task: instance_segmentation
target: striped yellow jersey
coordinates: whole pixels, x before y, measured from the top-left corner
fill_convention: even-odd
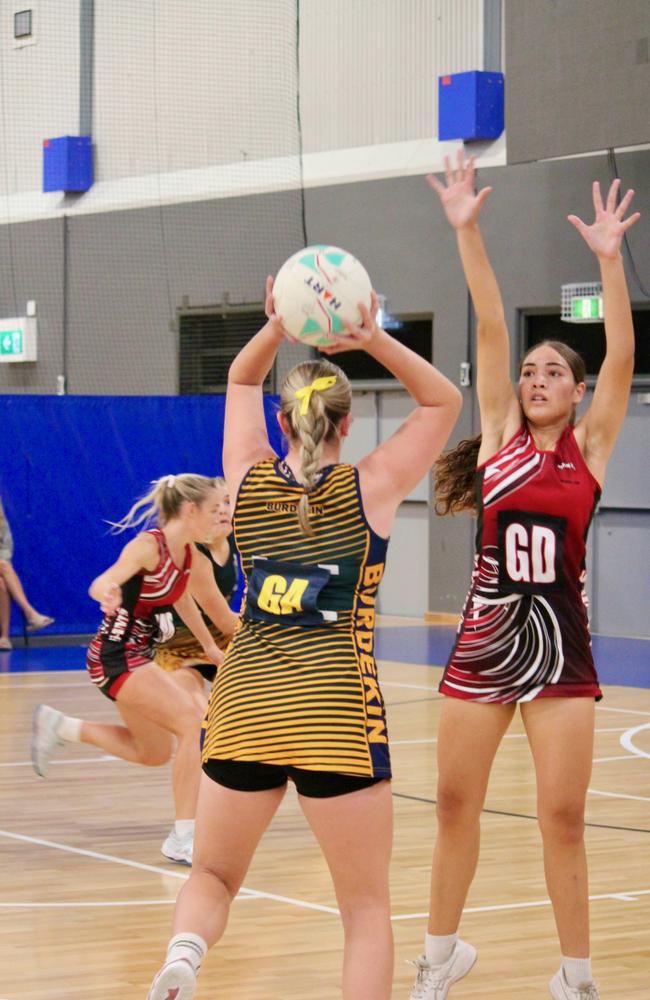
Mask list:
[[[390,777],[390,761],[384,704],[378,684],[374,648],[375,600],[385,563],[387,541],[372,531],[364,516],[356,468],[342,463],[324,468],[309,497],[313,536],[304,536],[297,521],[297,506],[304,491],[285,462],[268,460],[253,465],[241,484],[234,512],[234,530],[246,583],[242,620],[217,675],[210,699],[203,737],[203,761],[213,758],[258,762],[368,777]]]

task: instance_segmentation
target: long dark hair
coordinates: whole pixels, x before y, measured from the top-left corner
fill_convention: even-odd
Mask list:
[[[464,511],[476,512],[476,474],[477,460],[482,438],[481,434],[469,439],[462,440],[455,448],[441,456],[434,465],[435,500],[434,509],[439,515],[454,514]],[[566,344],[559,341],[547,340],[531,346],[520,362],[520,371],[531,352],[539,347],[548,346],[561,355],[568,365],[577,384],[584,382],[586,375],[586,368],[584,360],[579,354]],[[570,424],[575,422],[575,408],[570,417]]]

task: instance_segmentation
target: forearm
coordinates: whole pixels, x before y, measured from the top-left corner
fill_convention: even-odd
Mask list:
[[[441,373],[428,362],[413,351],[390,336],[381,329],[367,349],[367,353],[385,367],[396,379],[400,381],[415,401],[421,406],[439,406],[455,404],[460,395],[455,386]]]
[[[209,645],[213,644],[214,640],[203,620],[197,605],[189,594],[185,594],[183,598],[174,605],[175,609],[188,629],[192,632],[195,637],[204,649]]]
[[[235,358],[230,367],[229,374],[229,383],[252,386],[262,385],[272,367],[283,338],[282,333],[277,331],[276,327],[270,320],[242,349]]]
[[[504,310],[500,292],[496,278],[488,257],[482,236],[477,223],[457,229],[457,242],[463,269],[479,324],[487,326],[504,322]]]
[[[599,258],[599,263],[603,288],[604,312],[604,322],[606,339],[607,357],[633,361],[635,344],[631,307],[622,258],[619,254],[618,258]]]

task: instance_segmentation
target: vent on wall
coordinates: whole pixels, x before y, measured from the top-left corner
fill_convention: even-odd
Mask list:
[[[260,309],[248,308],[240,309],[231,307],[221,311],[193,310],[179,315],[179,395],[222,393],[226,391],[229,367],[237,353],[266,322],[266,316]],[[273,369],[264,383],[264,390],[271,393],[275,388],[275,373]]]

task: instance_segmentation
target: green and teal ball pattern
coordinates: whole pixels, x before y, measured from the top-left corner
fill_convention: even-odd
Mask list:
[[[360,323],[359,302],[371,308],[371,281],[364,267],[353,255],[338,247],[323,245],[313,245],[300,250],[285,262],[278,272],[274,283],[273,294],[276,314],[280,317],[287,332],[300,341],[311,346],[327,346],[333,343],[332,334],[345,334],[344,322]]]

